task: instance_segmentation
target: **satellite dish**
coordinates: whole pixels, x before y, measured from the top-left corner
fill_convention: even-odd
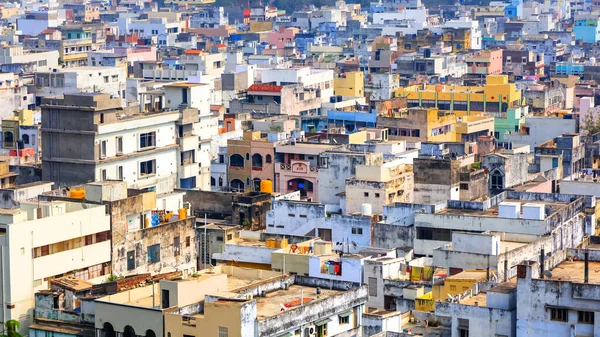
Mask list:
[[[548,278],[552,278],[553,275],[552,274],[549,270],[544,270],[543,272],[544,276]]]

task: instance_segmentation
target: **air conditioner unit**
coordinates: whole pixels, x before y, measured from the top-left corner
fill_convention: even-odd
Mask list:
[[[312,337],[316,336],[316,327],[314,325],[310,325],[306,327],[305,330],[304,336],[307,337]]]

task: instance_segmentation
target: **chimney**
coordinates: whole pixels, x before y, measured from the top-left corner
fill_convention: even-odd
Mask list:
[[[544,252],[544,248],[542,248],[540,254],[540,261],[539,259],[540,265],[540,278],[543,279],[544,277],[544,260],[545,256]]]
[[[589,254],[587,250],[587,248],[584,253],[584,283],[588,283],[589,269]]]

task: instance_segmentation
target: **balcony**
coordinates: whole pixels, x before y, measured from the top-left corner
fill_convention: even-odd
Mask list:
[[[71,271],[80,269],[110,261],[111,257],[111,241],[107,240],[102,242],[86,246],[44,256],[38,257],[33,260],[34,279],[42,279]]]
[[[318,167],[310,165],[310,161],[304,160],[291,160],[289,164],[281,163],[276,167],[276,171],[281,172],[289,172],[299,174],[314,174],[318,173]]]
[[[194,150],[199,147],[198,146],[198,136],[196,135],[192,135],[188,136],[180,137],[177,139],[177,143],[182,151]]]
[[[63,48],[74,46],[89,45],[93,44],[92,43],[92,38],[82,38],[78,39],[70,39],[62,40],[62,44]]]

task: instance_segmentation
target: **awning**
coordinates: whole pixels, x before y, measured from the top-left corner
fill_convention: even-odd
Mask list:
[[[343,312],[338,315],[340,317],[347,317],[351,315],[352,314],[352,310],[348,310],[348,311]]]
[[[333,319],[327,318],[326,319],[320,320],[315,322],[316,327],[317,326],[321,326],[326,324],[332,320]]]

